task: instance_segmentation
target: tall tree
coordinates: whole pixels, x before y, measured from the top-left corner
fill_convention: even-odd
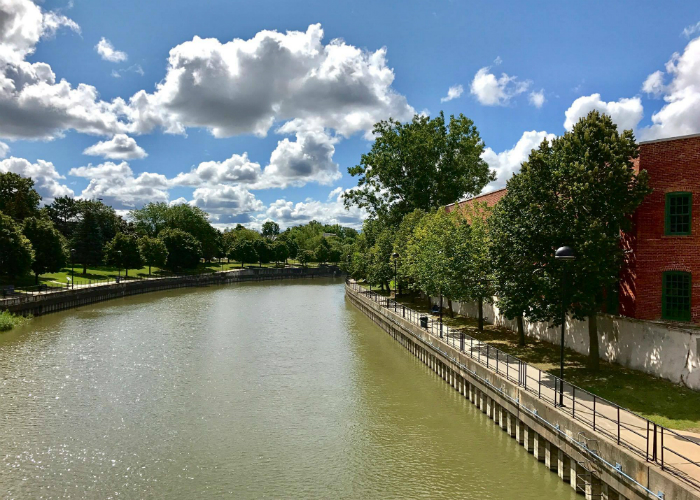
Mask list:
[[[146,265],[148,265],[150,277],[151,271],[152,266],[160,267],[164,267],[167,261],[168,251],[164,242],[158,238],[148,236],[144,236],[139,239],[139,249]]]
[[[411,122],[404,124],[391,119],[377,123],[374,128],[376,139],[370,152],[362,155],[360,164],[348,169],[350,175],[358,177],[358,188],[345,193],[344,200],[346,207],[354,205],[367,209],[372,218],[386,219],[391,226],[397,227],[402,217],[416,209],[427,211],[453,202],[466,196],[478,194],[495,176],[481,156],[484,151],[484,145],[473,122],[461,114],[457,117],[451,116],[447,125],[442,111],[434,120],[422,115],[416,115]]]
[[[172,271],[196,268],[200,261],[202,253],[200,242],[192,235],[179,229],[166,229],[160,232],[159,237],[164,243],[168,252],[166,263],[166,267]]]
[[[253,242],[254,249],[258,257],[259,267],[262,267],[262,263],[269,263],[272,257],[271,245],[267,239],[258,239]]]
[[[41,200],[40,196],[34,188],[34,181],[30,178],[26,178],[11,172],[0,173],[0,212],[12,218],[17,222],[22,222],[25,218],[38,215],[38,207]]]
[[[283,241],[275,241],[273,248],[274,257],[276,262],[286,262],[289,255],[288,245]]]
[[[490,238],[488,221],[491,210],[486,204],[477,202],[455,211],[451,214],[456,229],[447,237],[454,239],[450,246],[454,249],[452,257],[449,297],[453,300],[463,301],[467,300],[476,301],[478,308],[478,330],[483,331],[484,321],[483,306],[485,302],[491,302],[494,294],[493,279],[493,267],[489,251]]]
[[[273,221],[269,220],[262,224],[262,236],[267,238],[274,239],[280,232],[280,228],[278,224]]]
[[[105,254],[107,262],[112,265],[125,269],[125,277],[128,277],[128,269],[140,269],[144,264],[142,255],[140,251],[138,238],[132,234],[119,233],[105,246]]]
[[[258,257],[252,242],[246,239],[240,239],[231,250],[229,254],[229,257],[240,262],[242,269],[246,261],[251,263],[256,261]]]
[[[68,196],[54,198],[53,202],[45,207],[46,212],[56,227],[64,237],[70,240],[74,229],[77,224],[80,211],[79,202],[72,197]]]
[[[527,249],[528,257],[547,271],[531,312],[535,319],[552,320],[556,325],[561,322],[560,309],[562,302],[575,319],[589,318],[589,366],[595,370],[599,365],[597,317],[604,300],[603,290],[618,280],[622,262],[621,231],[629,228],[633,212],[650,191],[646,171],[635,174],[633,163],[639,152],[632,131],[619,132],[609,116],[593,111],[574,125],[571,131],[549,143],[545,140],[537,150],[532,151],[528,160],[522,167],[519,182],[510,182],[508,195],[526,198],[525,209],[515,221],[520,232],[518,247]],[[575,250],[576,261],[568,263],[571,270],[565,271],[554,258],[555,248],[567,244]],[[561,284],[564,271],[569,275],[565,295]]]
[[[71,250],[75,250],[74,254],[74,258],[83,265],[83,276],[88,272],[86,267],[101,264],[103,256],[103,249],[106,239],[99,220],[99,216],[94,210],[87,210],[81,214],[80,219],[73,233],[72,241],[70,242]]]
[[[407,257],[408,247],[409,242],[417,226],[425,215],[423,210],[418,209],[404,216],[395,234],[394,243],[394,252],[398,253],[397,270],[397,276],[398,282],[397,287],[400,293],[414,282]]]
[[[30,271],[34,256],[34,252],[30,241],[22,232],[20,226],[16,224],[12,218],[0,212],[0,274],[12,277],[20,276],[25,274]]]
[[[39,280],[39,275],[48,272],[58,272],[66,265],[66,259],[65,240],[61,234],[54,226],[50,219],[30,217],[24,220],[23,233],[31,243],[34,251],[34,260],[32,264],[32,270],[35,276],[35,283],[38,284]]]
[[[156,237],[164,228],[169,227],[168,223],[169,219],[168,215],[171,207],[166,203],[162,202],[153,202],[145,205],[141,208],[130,211],[129,215],[129,219],[133,221],[136,231],[143,236]]]

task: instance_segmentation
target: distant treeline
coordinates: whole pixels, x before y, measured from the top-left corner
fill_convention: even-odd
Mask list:
[[[54,199],[52,203],[40,208],[41,197],[34,188],[34,180],[11,173],[1,173],[0,178],[0,276],[11,279],[33,273],[37,282],[40,275],[59,271],[70,264],[81,267],[83,275],[92,266],[110,265],[124,269],[139,269],[145,266],[163,268],[173,272],[196,268],[202,260],[231,259],[243,264],[281,262],[293,259],[304,265],[309,262],[338,263],[349,250],[358,234],[356,230],[338,225],[325,225],[315,221],[289,228],[282,232],[278,224],[272,221],[264,222],[261,233],[240,225],[222,232],[211,225],[204,210],[187,204],[149,203],[142,208],[132,210],[125,219],[100,200],[83,200],[65,196]]]

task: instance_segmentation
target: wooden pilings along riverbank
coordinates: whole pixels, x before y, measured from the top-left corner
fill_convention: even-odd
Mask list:
[[[251,268],[204,274],[132,280],[95,286],[78,286],[74,289],[67,289],[44,294],[32,295],[21,295],[11,298],[0,300],[0,309],[23,315],[41,315],[122,297],[179,288],[207,286],[244,282],[289,279],[308,279],[328,277],[338,277],[342,275],[338,267],[331,266],[315,268]]]
[[[345,293],[352,303],[414,356],[436,373],[447,383],[476,406],[547,468],[587,499],[594,500],[632,499],[687,500],[700,498],[698,488],[636,455],[604,434],[594,432],[560,409],[552,407],[505,376],[481,364],[469,356],[402,317],[401,308],[397,312],[383,307],[349,284]]]

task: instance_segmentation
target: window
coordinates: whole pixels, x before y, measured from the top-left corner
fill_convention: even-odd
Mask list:
[[[692,318],[690,312],[691,306],[691,274],[686,272],[674,271],[670,271],[663,274],[662,305],[662,315],[663,319],[682,321],[688,321]]]
[[[691,220],[692,194],[687,192],[666,193],[665,216],[665,235],[691,235]]]

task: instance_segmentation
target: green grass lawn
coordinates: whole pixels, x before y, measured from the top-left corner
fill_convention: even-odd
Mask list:
[[[87,284],[114,279],[119,276],[125,278],[125,270],[110,266],[96,266],[88,267],[86,274],[82,274],[82,266],[76,263],[74,268],[75,284]],[[241,268],[240,263],[234,261],[228,262],[224,260],[221,264],[217,262],[203,262],[195,269],[184,271],[178,274],[193,274],[207,272],[216,272]],[[69,265],[58,272],[39,275],[39,284],[50,286],[65,286],[70,282],[69,277],[73,274]],[[34,276],[29,275],[14,278],[0,277],[0,285],[14,285],[18,287],[30,287],[36,285]],[[129,278],[145,278],[149,277],[148,267],[143,267],[139,269],[128,269]],[[173,273],[152,266],[151,277],[169,275]],[[273,268],[278,266],[275,262],[263,264],[262,268]],[[300,266],[299,262],[289,259],[288,265]],[[245,267],[260,267],[256,263],[246,263]],[[318,267],[319,263],[309,263],[306,267]]]
[[[565,355],[565,377],[568,382],[615,403],[668,428],[700,432],[700,393],[690,389],[636,370],[629,369],[617,364],[601,361],[599,371],[593,371],[586,367],[586,356],[566,348]],[[488,343],[507,353],[518,357],[524,361],[543,370],[558,376],[559,372],[560,349],[558,345],[536,340],[528,337],[526,346],[518,346],[517,333],[501,327],[486,324],[483,332],[478,331],[476,319],[462,317],[457,315],[451,319],[446,311],[442,314],[444,323],[475,338]],[[399,302],[415,310],[427,313],[428,309],[426,300],[417,300],[413,297],[400,298]]]

